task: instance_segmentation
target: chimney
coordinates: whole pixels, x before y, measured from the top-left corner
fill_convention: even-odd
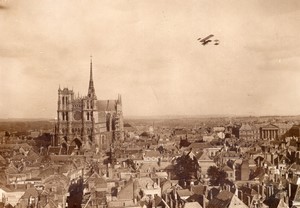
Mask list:
[[[277,174],[274,174],[274,181],[277,182],[278,178]]]
[[[202,195],[203,199],[203,204],[202,208],[206,208],[205,201],[205,195]]]
[[[271,197],[274,193],[274,187],[272,183],[271,188]]]
[[[268,197],[271,197],[273,194],[273,187],[272,186],[268,186]]]
[[[265,192],[264,194],[265,190],[265,187],[263,183],[262,186],[262,197],[264,200],[265,196]]]
[[[291,197],[292,188],[291,187],[291,183],[289,183],[288,186],[288,197]]]
[[[229,185],[227,185],[227,189],[230,193],[231,189],[231,186]]]
[[[134,204],[137,204],[137,199],[138,198],[134,197]]]
[[[166,192],[165,197],[165,201],[167,205],[168,203],[168,194]]]
[[[251,203],[251,197],[249,196],[247,196],[248,202],[248,207],[250,207]]]
[[[286,194],[286,196],[284,196],[284,201],[288,206],[289,204],[289,198]]]
[[[173,208],[173,200],[174,199],[170,198],[170,207]]]
[[[239,195],[238,193],[238,195],[240,200],[243,201],[243,192],[240,190],[238,190]]]
[[[206,186],[204,187],[205,191],[204,193],[206,198],[207,196],[208,198],[208,187]]]
[[[194,186],[194,182],[192,180],[190,183],[190,191],[192,191],[192,187]]]

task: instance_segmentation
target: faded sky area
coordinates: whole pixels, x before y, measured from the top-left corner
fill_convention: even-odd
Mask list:
[[[94,82],[98,99],[115,99],[118,93],[122,94],[124,116],[184,115],[233,114],[238,115],[300,115],[300,1],[296,0],[229,0],[205,0],[185,1],[163,0],[159,1],[129,0],[104,1],[92,0],[1,0],[0,5],[0,118],[52,118],[56,117],[58,86],[71,88],[83,95],[87,94],[89,74],[89,57],[93,54]],[[220,45],[209,44],[202,46],[197,39],[212,34],[220,41]]]

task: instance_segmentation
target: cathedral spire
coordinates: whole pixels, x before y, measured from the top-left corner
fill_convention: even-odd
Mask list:
[[[92,65],[92,55],[90,58],[90,76],[89,85],[88,92],[88,96],[91,97],[94,95],[95,95],[94,85],[93,80]]]
[[[90,56],[90,81],[93,81],[92,68],[92,56]]]
[[[118,102],[121,106],[122,104],[122,99],[121,94],[118,94]]]

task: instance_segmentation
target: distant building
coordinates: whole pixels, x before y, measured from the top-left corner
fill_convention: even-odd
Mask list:
[[[280,138],[285,135],[289,136],[288,135],[293,126],[292,124],[279,123],[277,124],[268,124],[260,128],[260,137],[263,139],[276,139]],[[293,130],[297,128],[295,128],[291,131],[296,132]]]
[[[217,127],[213,127],[213,132],[216,133],[221,132],[225,132],[225,127],[221,126],[215,126]]]
[[[258,129],[254,126],[252,126],[248,124],[243,124],[239,127],[235,127],[237,128],[235,131],[235,136],[240,139],[249,140],[254,140],[259,139],[260,135],[259,134],[259,129]]]
[[[263,139],[277,139],[279,136],[279,127],[275,125],[271,124],[268,124],[268,125],[261,127],[260,132],[262,140]]]
[[[59,86],[58,93],[58,97],[57,120],[55,134],[55,140],[53,143],[57,146],[62,146],[64,149],[63,153],[67,154],[70,147],[75,146],[77,150],[95,148],[102,149],[106,149],[109,147],[113,140],[123,140],[123,116],[121,95],[119,95],[117,100],[98,100],[95,91],[92,72],[92,60],[90,66],[90,77],[88,91],[88,95],[81,97],[75,96],[73,91],[67,88],[61,89]]]
[[[205,176],[206,175],[209,168],[209,167],[213,166],[217,166],[216,165],[214,161],[210,156],[208,151],[206,150],[199,152],[196,156],[196,158],[201,169],[201,175]]]

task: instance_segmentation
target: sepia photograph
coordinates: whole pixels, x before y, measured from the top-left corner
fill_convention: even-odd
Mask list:
[[[300,2],[296,0],[153,0],[0,0],[0,208],[295,208],[300,207]]]

